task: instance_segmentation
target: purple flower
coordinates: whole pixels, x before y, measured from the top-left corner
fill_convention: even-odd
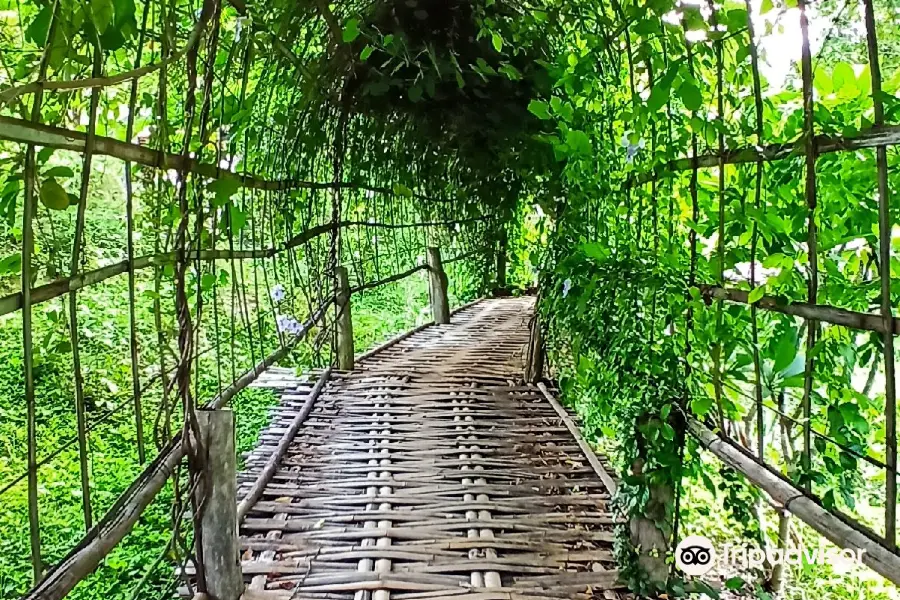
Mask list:
[[[566,297],[571,289],[572,285],[571,279],[567,279],[563,281],[562,296]]]
[[[284,300],[286,295],[284,287],[279,283],[272,288],[270,293],[271,297],[274,302],[279,303]]]

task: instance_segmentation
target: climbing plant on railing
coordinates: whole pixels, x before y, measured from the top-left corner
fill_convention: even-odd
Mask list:
[[[894,132],[877,128],[896,117],[898,78],[873,76],[871,39],[896,40],[880,19],[871,19],[862,37],[841,35],[840,24],[864,25],[866,13],[892,20],[889,7],[868,3],[812,8],[802,3],[683,3],[660,1],[637,5],[613,2],[601,9],[596,30],[571,38],[549,67],[554,93],[531,101],[529,110],[545,124],[546,138],[563,164],[564,191],[544,208],[555,222],[543,290],[543,312],[563,385],[598,437],[614,439],[623,483],[622,504],[629,516],[651,516],[670,540],[676,515],[655,513],[650,499],[653,488],[677,488],[682,478],[701,478],[692,446],[674,448],[664,424],[669,418],[701,420],[819,498],[821,506],[846,512],[877,531],[872,537],[890,546],[894,535],[896,463],[892,355],[876,328],[858,325],[866,318],[851,314],[837,321],[817,307],[808,313],[783,308],[793,300],[867,313],[896,290],[878,264],[895,261],[888,232],[897,214],[886,202],[896,156],[889,152],[881,164],[870,147],[897,142]],[[766,41],[787,25],[799,35],[783,39],[795,61],[794,76],[772,84],[760,70],[760,53],[774,54]],[[660,428],[649,464],[672,467],[634,473],[635,453],[646,448],[648,422]],[[803,21],[810,18],[835,25],[812,50]],[[636,554],[624,566],[629,577],[647,569]],[[882,498],[861,511],[856,503],[873,493]],[[633,540],[626,534],[620,549],[633,550]],[[746,522],[746,507],[736,502],[739,520]],[[872,120],[873,104],[886,120]],[[872,509],[884,516],[870,521]]]

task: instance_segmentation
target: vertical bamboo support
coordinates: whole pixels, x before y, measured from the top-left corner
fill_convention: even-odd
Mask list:
[[[35,153],[33,145],[29,145],[26,151],[25,166],[25,196],[23,212],[23,245],[21,283],[23,306],[22,310],[24,381],[27,416],[28,509],[30,536],[30,543],[33,571],[33,582],[39,581],[43,570],[41,556],[37,485],[36,430],[36,412],[33,368],[34,364],[33,353],[31,294],[32,268],[32,259],[34,244],[33,217],[35,210],[34,192],[35,168]]]
[[[720,125],[717,136],[718,156],[717,199],[718,204],[717,247],[718,258],[716,268],[717,285],[724,286],[725,254],[726,250],[725,243],[725,176],[726,172],[724,130],[725,126],[724,111],[724,65],[722,39],[714,41],[716,64],[716,87],[717,119]],[[712,347],[713,369],[713,384],[715,400],[717,408],[719,429],[725,431],[725,418],[723,400],[722,365],[722,355],[723,347],[718,334],[722,329],[724,319],[722,299],[716,302],[716,319],[717,341]],[[715,6],[709,2],[712,13],[712,24],[715,29],[717,25]]]
[[[434,324],[450,324],[450,318],[448,292],[448,279],[443,267],[439,248],[435,247],[427,247],[427,262],[429,269],[430,291],[431,302]]]
[[[542,331],[539,317],[536,313],[532,320],[525,374],[526,380],[531,383],[535,383],[543,378],[544,362],[545,362],[544,343]]]
[[[32,261],[34,246],[34,234],[33,221],[36,208],[35,197],[35,149],[33,145],[28,145],[25,155],[24,179],[25,187],[23,212],[22,257],[21,276],[24,385],[27,419],[27,455],[28,511],[33,579],[35,583],[41,579],[43,568],[42,564],[38,506],[36,442],[36,411],[33,367],[32,310],[31,285],[33,277]],[[36,92],[32,114],[32,121],[38,121],[40,113],[41,91]]]
[[[134,226],[132,164],[129,160],[124,163],[126,202],[126,231],[128,270],[129,324],[129,337],[132,383],[138,458],[141,465],[145,463],[146,457],[144,443],[143,421],[138,352],[135,287],[134,252]],[[138,84],[138,79],[133,79],[130,89],[125,141],[131,143],[133,135]],[[140,67],[149,11],[149,3],[144,7],[140,34],[134,68]]]
[[[202,532],[202,559],[208,595],[217,600],[238,600],[243,592],[243,581],[240,564],[237,522],[236,473],[236,458],[234,434],[234,415],[229,409],[203,410],[196,412],[203,448],[207,451],[204,482],[206,492],[200,525]]]
[[[507,282],[507,256],[508,240],[506,231],[504,227],[501,227],[500,232],[500,237],[498,243],[498,248],[496,256],[496,271],[497,277],[496,286],[501,289],[506,288]]]
[[[335,279],[336,343],[337,369],[347,371],[354,369],[354,347],[348,274],[346,267],[335,267]]]
[[[885,383],[886,447],[886,489],[885,540],[890,548],[896,548],[897,506],[897,448],[896,425],[896,389],[892,325],[891,290],[891,238],[892,224],[890,218],[890,192],[888,182],[888,167],[886,146],[881,145],[876,148],[876,157],[879,212],[879,252],[881,295],[881,313],[885,323],[885,332],[883,340]],[[864,0],[865,19],[871,79],[875,127],[882,127],[884,123],[884,110],[882,97],[882,86],[873,1]]]
[[[801,66],[803,105],[804,109],[804,137],[806,156],[805,193],[808,215],[808,260],[809,264],[808,301],[812,304],[817,304],[818,275],[817,252],[817,237],[815,219],[817,200],[816,155],[817,151],[814,135],[814,120],[813,77],[809,32],[809,23],[806,8],[809,0],[799,0],[798,5],[800,12],[800,24],[802,39]],[[803,486],[808,492],[811,488],[809,474],[811,467],[811,400],[814,372],[814,360],[812,354],[816,342],[817,322],[811,318],[807,323],[807,330],[804,387],[802,403],[803,417],[803,449],[802,454]]]
[[[700,212],[699,208],[698,183],[699,166],[697,161],[698,151],[698,140],[696,132],[692,130],[691,135],[691,171],[689,183],[689,189],[691,200],[691,218],[693,223],[698,223]],[[691,337],[694,319],[693,308],[689,303],[685,317],[685,372],[686,380],[691,376],[691,358],[692,346]],[[695,227],[690,227],[688,234],[690,251],[689,274],[688,286],[693,288],[696,283],[697,251],[697,232]],[[694,78],[695,70],[691,42],[685,44],[686,58],[690,74]],[[691,116],[696,116],[696,111],[692,111]]]
[[[35,196],[36,164],[35,145],[29,144],[25,151],[21,277],[22,303],[23,369],[27,427],[27,486],[29,533],[33,581],[37,583],[43,576],[38,498],[36,408],[33,366],[32,307],[31,286],[34,275],[32,261],[34,250],[34,233],[33,222],[36,209]],[[49,41],[53,39],[57,26],[58,0],[53,3],[45,45],[38,71],[38,80],[44,80],[49,64],[50,50]],[[43,89],[39,86],[34,95],[30,116],[33,123],[40,123]]]
[[[758,312],[756,304],[750,304],[751,320],[751,331],[753,351],[755,408],[756,408],[757,450],[760,462],[765,464],[764,449],[765,432],[758,328]],[[751,0],[745,0],[748,17],[748,42],[751,60],[755,115],[755,132],[757,145],[763,145],[763,108],[758,50],[755,39],[755,33],[752,16]],[[757,219],[752,224],[750,259],[750,289],[756,288],[757,252],[759,236]],[[761,205],[763,169],[762,157],[758,157],[756,161],[754,199],[754,206],[758,212]]]
[[[77,290],[70,290],[68,297],[70,337],[74,376],[75,403],[79,454],[82,500],[85,530],[89,531],[93,524],[89,476],[88,441],[83,375],[81,366],[77,304]],[[73,280],[78,275],[83,252],[87,197],[89,192],[94,142],[101,87],[93,87],[91,93],[88,125],[82,166],[81,181],[70,267],[70,276]],[[94,48],[94,60],[93,77],[99,77],[102,71],[102,53],[99,47]]]

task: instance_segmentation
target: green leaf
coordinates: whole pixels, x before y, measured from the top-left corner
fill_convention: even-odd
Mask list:
[[[224,206],[231,198],[240,189],[241,185],[238,179],[230,175],[226,175],[214,180],[207,186],[208,191],[214,194],[214,204],[217,206]]]
[[[793,362],[797,354],[797,344],[795,335],[783,334],[780,338],[775,348],[774,364],[773,367],[776,372],[781,372]]]
[[[856,83],[857,79],[852,66],[848,63],[844,62],[839,62],[834,68],[832,76],[832,82],[833,88],[836,92],[845,91],[850,88],[854,96],[856,91]]]
[[[666,102],[669,98],[671,93],[671,87],[678,70],[679,63],[675,62],[669,69],[665,76],[656,82],[653,87],[650,95],[647,101],[647,107],[650,112],[655,112],[664,106]]]
[[[705,416],[711,409],[713,402],[713,398],[707,395],[697,397],[691,401],[691,408],[694,414],[700,417]]]
[[[215,274],[207,272],[208,273],[204,273],[201,279],[201,286],[204,291],[208,291],[212,289],[215,284],[217,279]]]
[[[68,208],[70,204],[69,196],[65,189],[53,179],[47,179],[42,183],[40,193],[40,200],[47,208],[60,211]]]
[[[760,16],[767,13],[774,9],[773,0],[762,0],[760,8]]]
[[[742,589],[746,583],[743,578],[739,577],[730,577],[725,583],[726,588],[734,591]]]
[[[700,90],[694,82],[690,81],[686,81],[681,86],[679,90],[679,94],[686,108],[692,112],[700,109],[702,105],[702,95]]]
[[[660,413],[660,418],[664,421],[668,420],[669,415],[671,411],[672,405],[670,404],[666,404],[661,408]]]
[[[509,64],[503,64],[498,70],[499,72],[504,74],[511,80],[517,81],[522,79],[522,74],[513,66]]]
[[[413,193],[411,189],[405,185],[401,183],[395,183],[393,186],[393,190],[395,194],[402,196],[408,197],[412,197]]]
[[[102,35],[106,30],[113,19],[114,11],[114,5],[112,0],[90,0],[91,15],[97,31]]]
[[[15,253],[7,256],[0,260],[0,275],[4,275],[18,272],[21,268],[21,253]]]
[[[366,61],[372,53],[373,52],[373,48],[371,46],[367,45],[361,52],[360,54],[360,58],[362,61]]]
[[[539,100],[531,100],[527,108],[533,114],[541,120],[549,120],[552,118],[549,112],[549,107],[547,103]]]
[[[499,33],[493,31],[492,36],[492,44],[494,48],[498,53],[501,52],[503,44],[503,40]]]
[[[343,29],[342,38],[345,43],[351,43],[360,35],[359,24],[359,20],[354,18],[347,21]]]
[[[26,39],[41,47],[46,45],[48,33],[52,12],[49,4],[41,9],[26,30],[25,34]]]
[[[607,259],[609,255],[609,251],[606,244],[602,244],[597,242],[593,242],[589,243],[582,244],[582,249],[587,256],[601,262]]]
[[[687,592],[694,593],[702,593],[715,600],[719,600],[721,597],[720,593],[705,582],[699,579],[695,579],[686,583],[684,590]]]
[[[752,304],[760,300],[764,296],[766,289],[766,285],[760,285],[751,291],[748,296],[748,302]]]
[[[237,207],[232,204],[229,209],[231,227],[231,231],[233,234],[241,231],[245,226],[247,222],[247,215]]]
[[[586,133],[580,130],[571,129],[567,132],[566,139],[566,144],[569,149],[571,155],[581,156],[590,155],[592,152],[592,145],[590,139]]]
[[[747,27],[748,21],[748,15],[746,9],[742,8],[738,8],[736,9],[731,9],[727,11],[727,27],[729,31],[735,32]]]
[[[44,173],[44,177],[56,177],[69,178],[74,176],[74,172],[71,168],[63,166],[58,166],[50,169]]]

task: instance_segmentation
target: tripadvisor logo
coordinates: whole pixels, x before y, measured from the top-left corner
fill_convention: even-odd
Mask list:
[[[852,549],[826,548],[823,541],[817,548],[811,549],[803,546],[784,549],[772,548],[763,549],[756,546],[727,544],[723,546],[721,554],[718,553],[710,540],[704,536],[692,535],[681,540],[675,551],[675,563],[677,568],[687,575],[700,576],[710,571],[717,563],[727,568],[739,567],[757,569],[767,565],[785,564],[795,566],[822,564],[830,564],[837,573],[844,573],[854,566],[861,564],[866,549]]]
[[[698,576],[705,574],[715,565],[716,551],[711,541],[703,536],[692,535],[684,538],[678,545],[675,552],[676,566],[687,575]]]

